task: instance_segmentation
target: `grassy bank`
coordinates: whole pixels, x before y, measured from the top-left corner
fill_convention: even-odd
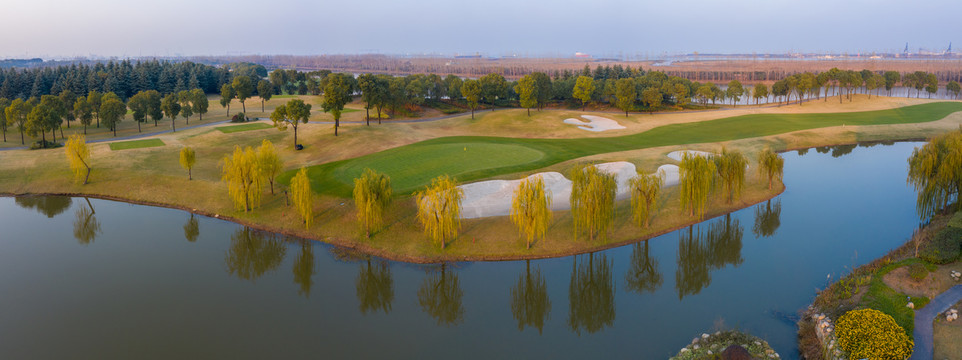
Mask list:
[[[12,195],[53,193],[96,196],[177,208],[226,219],[262,229],[329,242],[394,259],[418,262],[453,260],[510,259],[548,257],[593,251],[648,238],[698,221],[681,214],[673,188],[668,188],[664,204],[649,230],[629,224],[627,202],[619,202],[615,222],[606,239],[591,242],[573,235],[570,213],[557,211],[546,240],[527,250],[507,217],[464,220],[461,236],[444,251],[426,240],[414,218],[414,203],[409,197],[399,196],[390,212],[386,228],[367,240],[358,234],[351,201],[328,190],[316,201],[314,226],[305,228],[280,191],[272,196],[266,189],[262,204],[249,214],[235,209],[228,199],[226,186],[220,181],[220,160],[236,146],[258,146],[263,139],[274,141],[287,170],[333,161],[349,159],[430,139],[442,147],[427,150],[419,144],[414,159],[436,156],[440,158],[422,162],[452,168],[478,163],[499,169],[485,174],[470,168],[459,171],[489,178],[518,178],[535,171],[564,171],[584,161],[631,161],[642,171],[653,171],[658,165],[674,162],[665,157],[668,152],[687,149],[717,151],[722,144],[750,155],[767,145],[780,149],[855,143],[859,141],[922,138],[958,127],[962,120],[959,113],[938,121],[890,125],[831,126],[758,137],[707,143],[697,142],[760,134],[752,125],[720,138],[693,130],[693,125],[740,113],[736,110],[686,114],[640,115],[617,119],[629,128],[621,133],[634,135],[590,134],[561,122],[573,113],[566,111],[544,111],[527,118],[521,110],[498,110],[472,120],[468,115],[429,123],[386,123],[380,126],[346,125],[340,137],[332,137],[330,124],[304,123],[298,134],[306,148],[300,152],[291,149],[293,133],[259,125],[242,132],[225,133],[213,127],[191,129],[155,136],[166,145],[112,152],[107,144],[91,144],[93,170],[90,185],[74,183],[62,149],[30,151],[22,150],[0,152],[0,193]],[[782,188],[770,191],[751,174],[743,198],[732,205],[712,199],[708,217],[739,209],[775,196]],[[483,141],[470,146],[441,137],[450,135],[507,134],[537,133],[557,139],[504,139],[505,143]],[[774,114],[765,121],[781,121],[777,115],[791,116],[808,111],[836,109],[831,103],[766,109]],[[178,153],[182,146],[194,147],[198,159],[190,181],[178,161]],[[396,166],[398,170],[427,165],[384,157],[383,166]],[[444,154],[470,152],[481,149],[489,157],[449,158]],[[863,108],[894,107],[890,99],[864,101]],[[560,152],[570,152],[541,169],[530,166]],[[526,140],[551,144],[549,151],[511,141]],[[887,121],[906,120],[898,111],[885,114]],[[566,148],[554,142],[583,144],[589,149]],[[915,115],[933,117],[939,113],[913,110]],[[878,121],[867,115],[857,115],[869,124]],[[504,163],[517,168],[515,172],[504,172]],[[852,105],[847,103],[837,109],[849,111]],[[926,120],[914,116],[908,122]],[[638,138],[648,142],[633,145]],[[514,121],[509,127],[497,126]],[[776,130],[763,128],[763,133]]]
[[[308,167],[314,191],[345,197],[349,196],[353,182],[365,168],[371,168],[384,173],[391,177],[396,190],[400,193],[409,193],[425,185],[433,178],[445,173],[466,182],[507,174],[542,168],[564,161],[599,154],[654,147],[685,144],[714,143],[746,138],[752,138],[823,127],[904,124],[935,121],[962,109],[962,102],[938,102],[887,110],[850,113],[810,114],[755,114],[691,123],[665,125],[645,132],[617,137],[594,138],[555,139],[506,138],[498,137],[444,137],[411,144],[356,158]],[[294,175],[289,171],[280,178],[285,181]],[[544,156],[514,156],[540,153]]]

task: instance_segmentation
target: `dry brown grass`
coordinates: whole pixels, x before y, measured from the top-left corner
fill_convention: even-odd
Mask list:
[[[331,124],[304,123],[298,135],[306,150],[292,150],[292,130],[265,129],[226,134],[209,127],[186,130],[157,136],[168,145],[161,147],[113,151],[105,144],[91,144],[93,171],[90,185],[73,184],[62,149],[29,151],[21,150],[0,152],[0,193],[13,194],[46,193],[86,194],[182,208],[206,214],[230,217],[239,222],[271,230],[334,243],[389,257],[421,261],[464,259],[497,259],[556,256],[605,248],[650,237],[696,221],[681,214],[671,188],[664,204],[648,231],[629,224],[627,201],[619,203],[615,222],[606,242],[589,243],[584,239],[574,239],[569,212],[557,212],[547,238],[527,251],[507,217],[466,220],[460,238],[443,251],[425,240],[414,220],[413,201],[399,198],[389,217],[387,228],[369,240],[358,237],[350,199],[323,197],[316,204],[317,219],[311,228],[305,230],[294,212],[285,203],[283,195],[265,195],[262,205],[251,213],[238,212],[232,207],[220,178],[220,160],[235,146],[257,146],[263,138],[274,141],[287,169],[348,158],[440,136],[457,135],[495,135],[504,136],[545,135],[553,137],[598,136],[561,123],[564,118],[576,112],[548,111],[533,117],[529,122],[513,124],[511,118],[524,114],[519,110],[499,110],[472,121],[466,116],[426,123],[387,123],[380,125],[347,124],[341,130],[341,135],[334,138]],[[962,114],[957,113],[939,121],[924,124],[826,128],[729,142],[723,145],[742,150],[752,156],[754,152],[769,144],[781,149],[928,136],[958,127],[962,120]],[[627,160],[634,163],[643,171],[653,171],[658,165],[671,162],[664,154],[681,149],[716,151],[723,144],[696,144],[603,154],[562,163],[536,171],[565,170],[578,162]],[[805,104],[766,109],[722,111],[684,114],[638,115],[624,122],[629,129],[619,134],[644,130],[658,124],[704,120],[734,115],[741,111],[830,111],[835,109],[831,101],[823,105]],[[741,201],[728,206],[714,199],[709,216],[716,216],[773,197],[781,188],[769,191],[752,175]],[[188,181],[178,162],[178,152],[182,146],[192,146],[197,154],[197,164],[193,171],[194,180]],[[863,109],[890,108],[901,104],[893,99],[856,100]],[[503,178],[518,178],[526,173],[504,175]],[[855,105],[842,104],[839,109],[854,109]],[[363,118],[363,111],[346,114]],[[275,106],[287,99],[274,99]]]

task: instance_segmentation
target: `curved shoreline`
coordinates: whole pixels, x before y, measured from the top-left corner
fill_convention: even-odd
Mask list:
[[[223,215],[212,211],[181,205],[152,201],[131,199],[112,195],[59,192],[23,193],[0,192],[0,196],[7,197],[30,196],[63,196],[92,198],[180,210],[203,216],[229,221],[249,228],[276,233],[283,235],[317,241],[389,260],[417,264],[431,264],[451,262],[498,261],[534,260],[558,258],[601,251],[641,242],[733,212],[747,208],[776,197],[785,191],[786,187],[783,182],[779,182],[774,192],[759,199],[754,199],[743,204],[736,204],[708,209],[703,218],[690,220],[661,229],[655,230],[641,237],[601,244],[589,244],[580,241],[576,249],[538,254],[488,255],[413,255],[388,251],[363,241],[316,234],[305,231],[257,223],[229,215]],[[850,142],[848,143],[792,148],[780,151],[779,153],[824,146],[855,145],[865,142]],[[899,142],[919,140],[916,138],[905,138],[891,141]]]
[[[569,250],[544,254],[528,255],[480,255],[476,256],[458,255],[430,256],[415,256],[390,252],[361,242],[316,234],[311,234],[249,221],[228,215],[223,215],[206,210],[173,204],[131,199],[110,195],[75,193],[0,193],[0,197],[43,196],[61,196],[90,198],[122,202],[133,204],[180,210],[199,215],[232,222],[253,229],[321,242],[343,248],[359,251],[365,254],[389,260],[417,264],[430,264],[450,262],[504,261],[532,260],[558,258],[601,251],[649,240],[653,238],[753,206],[776,197],[785,191],[786,187],[780,183],[774,193],[759,199],[754,199],[744,204],[735,204],[717,209],[709,209],[703,218],[688,221],[662,229],[656,230],[639,238],[618,241],[581,247],[575,250]]]

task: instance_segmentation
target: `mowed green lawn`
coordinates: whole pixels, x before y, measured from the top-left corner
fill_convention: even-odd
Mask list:
[[[115,151],[118,150],[122,150],[142,148],[155,147],[164,146],[165,144],[162,140],[158,139],[145,139],[143,140],[138,140],[118,142],[114,142],[109,144],[110,149]]]
[[[645,132],[618,137],[561,139],[538,139],[466,136],[437,138],[351,159],[308,167],[312,186],[315,191],[345,197],[351,196],[353,181],[366,167],[390,175],[396,194],[407,194],[428,184],[432,178],[445,174],[451,175],[461,182],[468,182],[499,175],[538,169],[569,160],[592,155],[662,146],[718,142],[772,135],[801,130],[846,125],[878,125],[927,122],[941,119],[954,112],[962,111],[962,102],[938,102],[878,111],[842,113],[808,114],[753,114],[700,122],[666,125]],[[281,176],[281,182],[288,182],[295,172],[289,171]]]
[[[245,131],[265,129],[269,128],[273,128],[273,126],[269,124],[265,123],[251,123],[247,124],[239,125],[225,126],[217,127],[216,129],[223,133],[232,133]]]

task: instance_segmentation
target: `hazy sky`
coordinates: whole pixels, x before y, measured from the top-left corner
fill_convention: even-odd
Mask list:
[[[481,53],[489,55],[569,55],[577,51],[603,56],[697,52],[744,53],[758,52],[901,51],[907,41],[912,52],[922,48],[943,50],[951,40],[962,49],[962,0],[824,0],[802,1],[760,0],[674,0],[646,1],[586,0],[483,0],[479,1],[435,0],[402,1],[392,0],[172,0],[150,1],[124,0],[13,0],[4,7],[4,19],[0,23],[0,57],[141,56],[250,54],[415,53]]]

